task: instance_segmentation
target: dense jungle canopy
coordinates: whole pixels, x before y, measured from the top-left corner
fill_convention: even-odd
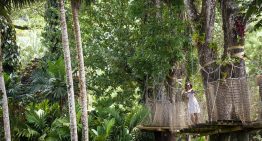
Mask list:
[[[256,0],[101,0],[0,0],[0,103],[0,140],[12,141],[65,141],[69,140],[98,141],[157,141],[156,134],[139,130],[137,126],[146,120],[150,112],[145,106],[147,96],[157,97],[162,94],[170,98],[170,103],[175,102],[171,97],[175,94],[174,88],[184,88],[184,84],[190,81],[197,92],[196,99],[205,106],[208,99],[206,92],[209,82],[232,78],[247,78],[245,82],[248,86],[251,96],[250,115],[255,121],[259,118],[261,103],[256,78],[262,74],[262,0]],[[249,140],[257,141],[262,140],[262,131],[249,132]],[[204,140],[207,138],[200,136],[193,136],[192,140]],[[178,137],[183,138],[184,134]],[[215,140],[222,140],[220,137]]]

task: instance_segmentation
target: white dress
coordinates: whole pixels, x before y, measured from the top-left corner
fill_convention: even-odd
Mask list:
[[[189,114],[198,113],[200,113],[200,108],[197,100],[194,95],[195,93],[192,89],[188,91],[187,92],[187,96],[189,100],[188,103],[188,110]]]

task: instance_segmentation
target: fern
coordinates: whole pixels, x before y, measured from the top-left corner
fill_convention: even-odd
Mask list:
[[[20,137],[25,137],[31,139],[34,137],[36,137],[40,136],[40,133],[28,126],[25,126],[27,127],[23,129],[19,129],[17,133],[17,136]]]

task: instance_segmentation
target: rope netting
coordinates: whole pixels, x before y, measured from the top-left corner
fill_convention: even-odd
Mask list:
[[[250,90],[254,91],[254,85],[252,87],[252,80],[254,84],[254,79],[248,79],[248,77],[242,77],[234,78],[233,74],[237,71],[240,72],[239,70],[245,70],[244,66],[237,66],[231,63],[231,67],[227,75],[221,76],[222,69],[222,65],[219,65],[215,70],[211,71],[206,70],[204,66],[199,68],[204,71],[208,76],[215,76],[214,74],[219,75],[215,81],[205,83],[207,84],[205,93],[207,105],[208,117],[208,121],[226,120],[241,121],[242,123],[257,119],[256,116],[251,115],[251,110],[259,101],[257,98],[257,92],[251,92],[254,94],[250,96]],[[261,107],[257,106],[255,107],[258,109]],[[210,79],[208,77],[207,81]]]
[[[224,120],[235,120],[246,121],[250,121],[250,94],[248,91],[247,81],[246,78],[229,78],[221,80],[220,80],[208,83],[207,90],[206,94],[208,111],[209,117],[209,121]]]
[[[143,126],[160,127],[170,127],[168,128],[174,131],[180,129],[185,128],[192,124],[189,113],[188,112],[188,100],[186,97],[185,92],[181,84],[177,83],[175,86],[171,86],[166,83],[167,84],[161,84],[155,85],[155,89],[152,93],[148,93],[147,92],[145,100],[146,98],[145,104],[148,109],[149,109],[150,113],[150,114],[143,124],[145,125]],[[206,103],[203,101],[199,102],[199,103],[201,111],[199,117],[198,121],[200,122],[204,122],[207,118]],[[170,96],[170,91],[172,91]]]
[[[196,95],[199,106],[201,110],[198,116],[198,123],[204,123],[208,121],[228,120],[239,121],[243,123],[256,120],[260,118],[261,108],[261,101],[259,97],[258,88],[256,84],[254,86],[255,78],[249,78],[245,77],[237,78],[228,77],[223,79],[219,76],[220,79],[215,80],[217,81],[208,82],[205,91],[196,91]],[[169,127],[169,129],[177,130],[183,128],[187,127],[193,124],[190,115],[188,111],[188,100],[185,96],[184,86],[183,88],[181,81],[173,85],[168,84],[168,82],[158,83],[152,86],[151,92],[147,92],[145,96],[145,103],[146,107],[150,110],[150,114],[147,119],[144,123],[144,126],[159,127]],[[219,68],[214,69],[214,71],[210,71],[204,70],[208,73],[208,77],[213,75],[211,73],[221,70],[220,65]]]
[[[170,96],[165,93],[165,87],[162,87],[160,92],[155,96],[146,95],[146,102],[145,104],[149,109],[151,113],[147,121],[147,124],[151,126],[161,126],[165,127],[182,128],[187,126],[187,111],[187,107],[186,103],[182,100],[182,88],[180,88],[172,89],[175,91],[175,95]]]
[[[259,99],[259,103],[258,101],[255,105],[254,103],[254,107],[260,107],[260,108],[253,110],[257,113],[256,118],[257,116],[259,120],[262,120],[262,107],[261,109],[262,105],[262,75],[258,75],[257,78],[257,83],[256,83],[259,88],[259,93],[256,99]]]

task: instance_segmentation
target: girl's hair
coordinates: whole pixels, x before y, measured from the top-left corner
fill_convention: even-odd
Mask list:
[[[187,89],[187,86],[191,86],[189,87],[192,88],[192,84],[189,82],[188,81],[185,85],[185,89]]]

